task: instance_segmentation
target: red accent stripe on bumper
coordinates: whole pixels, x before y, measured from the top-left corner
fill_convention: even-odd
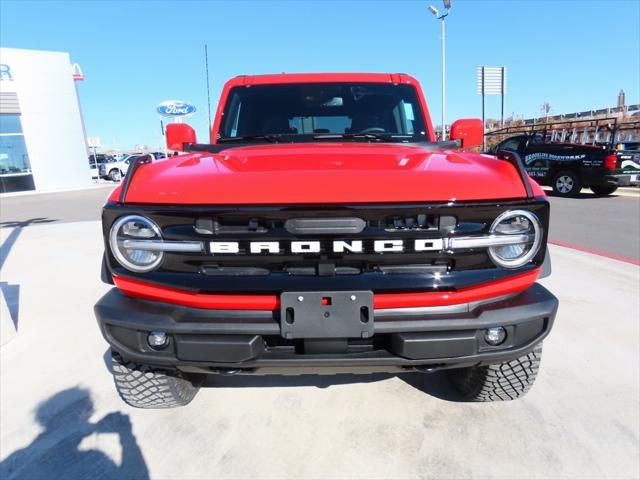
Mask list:
[[[161,286],[150,283],[113,275],[116,287],[129,296],[150,300],[196,308],[228,310],[275,310],[279,308],[279,295],[231,295],[195,293]],[[374,294],[374,308],[381,309],[439,306],[445,306],[472,302],[523,291],[532,285],[538,277],[540,272],[540,268],[504,279],[454,291],[440,292],[407,293],[389,294]]]

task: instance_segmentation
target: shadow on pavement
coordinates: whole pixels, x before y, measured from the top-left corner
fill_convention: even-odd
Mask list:
[[[111,349],[109,348],[108,347],[102,357],[104,363],[107,370],[108,371],[113,374],[113,369]]]
[[[4,480],[12,479],[93,478],[104,478],[149,479],[149,473],[145,460],[132,432],[132,426],[128,415],[118,412],[110,413],[94,424],[88,421],[94,411],[93,402],[89,392],[83,388],[73,387],[59,392],[40,404],[35,413],[35,418],[44,430],[30,445],[9,455],[0,465],[0,477]],[[92,448],[91,442],[81,445],[85,439],[92,440],[91,436],[98,436],[94,443],[100,444],[100,434],[116,434],[121,452],[121,460],[117,463],[111,457],[115,454],[107,455],[102,449]]]
[[[55,219],[44,218],[43,217],[30,219],[25,221],[6,221],[0,223],[0,228],[14,228],[11,232],[0,246],[0,272],[7,259],[11,250],[19,237],[23,228],[36,224],[55,222]],[[8,310],[15,329],[17,330],[19,319],[19,299],[20,285],[11,284],[5,281],[0,281],[0,288],[3,297],[7,304]]]
[[[0,222],[0,228],[14,228],[20,230],[25,227],[45,223],[50,223],[58,221],[57,219],[48,218],[44,217],[39,217],[27,220],[21,221],[6,221]],[[20,232],[18,231],[17,236]]]
[[[445,371],[438,371],[430,373],[412,373],[402,374],[398,376],[404,382],[422,392],[441,400],[458,403],[467,402],[456,390],[449,380]]]
[[[216,374],[214,375],[208,375],[203,388],[261,388],[284,387],[308,387],[327,388],[333,385],[337,385],[376,382],[385,380],[395,376],[388,374],[346,374],[324,375],[311,374],[291,375],[243,375],[241,374],[228,376]]]
[[[233,375],[211,374],[206,376],[203,388],[264,388],[287,387],[314,387],[323,389],[335,385],[341,385],[378,382],[397,377],[414,388],[426,394],[442,400],[453,402],[466,402],[449,381],[444,370],[428,373],[413,372],[397,374],[386,373],[370,374],[336,374],[332,375],[312,374],[288,375],[262,375],[240,374]],[[104,364],[108,371],[112,373],[111,351],[108,347],[103,355]]]
[[[7,309],[15,330],[18,328],[19,310],[19,303],[20,285],[14,284],[10,284],[7,282],[0,281],[0,290],[2,294],[0,300],[1,302],[3,298],[7,305]]]
[[[429,373],[405,373],[397,375],[391,374],[352,374],[318,375],[311,374],[294,376],[274,375],[234,375],[230,376],[216,375],[208,375],[203,388],[260,388],[283,387],[308,387],[327,388],[334,385],[340,385],[377,382],[389,379],[395,376],[414,388],[424,393],[442,400],[453,402],[464,402],[463,397],[456,391],[447,378],[444,371]]]

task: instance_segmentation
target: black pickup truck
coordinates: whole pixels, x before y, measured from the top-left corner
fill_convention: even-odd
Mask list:
[[[505,139],[494,147],[490,153],[500,156],[511,155],[515,154],[519,156],[529,175],[542,185],[550,185],[557,195],[569,197],[577,195],[583,187],[590,188],[596,195],[610,195],[620,186],[631,186],[632,175],[627,171],[622,171],[622,158],[611,149],[606,146],[588,145],[573,143],[558,143],[545,141],[544,136],[539,134],[521,134]]]

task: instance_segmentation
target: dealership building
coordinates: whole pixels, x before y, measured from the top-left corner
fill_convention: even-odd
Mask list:
[[[75,83],[82,77],[72,64],[68,53],[4,48],[0,48],[0,193],[34,190],[44,191],[78,187],[91,184],[84,127]]]

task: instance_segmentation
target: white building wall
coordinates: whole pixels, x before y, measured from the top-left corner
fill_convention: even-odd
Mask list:
[[[5,78],[0,83],[0,89],[4,92],[16,91],[20,107],[22,126],[27,150],[34,178],[36,190],[54,190],[87,185],[91,183],[84,132],[75,84],[72,75],[72,68],[68,53],[5,48],[0,48],[0,63],[10,66],[12,81]]]

